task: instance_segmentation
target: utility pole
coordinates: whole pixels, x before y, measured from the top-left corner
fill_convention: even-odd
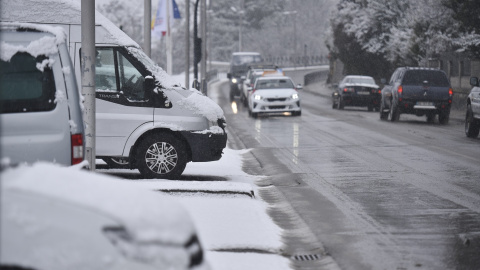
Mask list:
[[[147,55],[147,56],[151,57],[151,6],[151,0],[144,0],[144,51]]]
[[[95,103],[95,62],[96,58],[95,47],[95,1],[89,0],[81,0],[81,60],[81,76],[82,94],[84,98],[84,110],[83,115],[85,127],[85,153],[86,159],[89,163],[91,171],[95,171],[96,164],[95,163],[95,149],[96,123],[95,114],[96,110]]]
[[[186,45],[185,52],[186,57],[185,58],[185,86],[186,88],[190,88],[189,76],[190,62],[190,11],[190,0],[186,0],[186,28],[185,41]]]
[[[202,57],[201,53],[201,45],[202,41],[201,38],[198,38],[198,21],[197,17],[198,11],[198,5],[200,0],[196,0],[194,8],[194,27],[193,32],[194,38],[193,36],[194,42],[194,59],[193,63],[194,67],[194,78],[198,83],[198,64],[200,61]]]
[[[206,59],[207,58],[206,51],[206,45],[207,41],[206,36],[206,23],[207,25],[206,17],[206,13],[207,15],[206,8],[207,10],[206,0],[202,0],[201,19],[201,28],[202,44],[201,49],[202,53],[201,64],[201,89],[202,93],[207,94],[207,84],[206,80],[207,76]]]

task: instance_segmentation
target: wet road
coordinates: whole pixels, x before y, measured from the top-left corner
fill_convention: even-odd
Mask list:
[[[249,117],[246,108],[228,100],[228,82],[218,82],[211,85],[210,96],[222,106],[226,114],[229,131],[229,147],[235,149],[253,149],[244,169],[250,173],[268,176],[260,185],[266,187],[265,198],[269,199],[268,187],[274,187],[300,217],[308,232],[302,241],[311,243],[304,251],[314,253],[318,250],[325,250],[342,269],[480,269],[480,139],[469,139],[464,136],[462,120],[452,118],[449,125],[427,124],[424,118],[402,115],[399,123],[381,122],[378,114],[362,108],[347,108],[341,111],[332,109],[330,99],[304,91],[302,95],[302,117],[272,116],[255,119]],[[305,264],[302,269],[316,269]]]

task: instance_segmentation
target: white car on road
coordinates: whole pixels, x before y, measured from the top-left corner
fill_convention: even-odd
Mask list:
[[[285,76],[269,76],[267,77],[261,77],[257,79],[250,95],[249,96],[249,114],[255,118],[260,114],[275,113],[282,113],[289,112],[294,116],[301,116],[300,96],[298,90],[302,88],[299,84],[296,88],[292,78]]]

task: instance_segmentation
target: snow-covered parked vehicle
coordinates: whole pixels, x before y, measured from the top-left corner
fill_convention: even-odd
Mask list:
[[[96,29],[96,65],[99,71],[96,78],[97,89],[96,94],[96,156],[112,164],[116,162],[120,166],[139,170],[144,177],[174,179],[180,176],[188,162],[206,162],[220,159],[227,140],[226,125],[223,110],[213,101],[196,90],[183,88],[149,58],[142,50],[140,46],[101,14],[96,11],[95,15]],[[81,7],[79,1],[67,0],[4,0],[2,4],[2,21],[31,21],[58,26],[65,29],[77,80],[81,82]],[[110,81],[104,82],[105,77]]]
[[[0,211],[0,246],[1,252],[0,269],[46,269],[53,270],[76,269],[120,270],[135,269],[141,270],[154,269],[177,269],[181,270],[194,269],[198,270],[209,269],[192,220],[187,211],[177,202],[157,192],[142,188],[135,184],[103,175],[80,170],[74,167],[62,167],[55,164],[39,162],[32,166],[24,165],[3,170],[0,175],[2,190],[2,211]]]
[[[32,163],[39,160],[59,163],[63,165],[71,165],[79,163],[84,160],[84,130],[79,93],[67,47],[66,39],[63,28],[24,23],[0,23],[0,55],[0,145],[1,155],[4,165],[13,166],[19,163]]]

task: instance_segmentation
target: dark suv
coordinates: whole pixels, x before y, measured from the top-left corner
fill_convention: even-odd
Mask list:
[[[258,63],[262,62],[262,58],[260,53],[254,52],[233,52],[230,65],[230,69],[227,75],[230,81],[230,99],[233,100],[237,96],[241,96],[242,85],[249,67],[251,64]]]
[[[427,68],[406,67],[396,68],[387,85],[382,90],[382,95],[380,107],[380,117],[382,120],[387,119],[391,121],[398,121],[400,114],[413,114],[419,116],[426,116],[429,123],[433,123],[436,115],[438,114],[439,124],[447,124],[449,120],[450,110],[453,95],[453,91],[446,75],[442,70]]]

